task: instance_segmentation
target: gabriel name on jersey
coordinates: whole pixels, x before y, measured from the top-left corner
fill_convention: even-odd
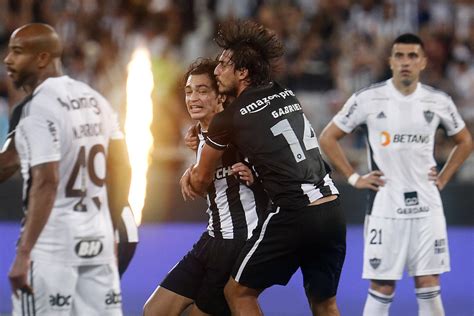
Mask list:
[[[339,193],[329,175],[330,169],[321,156],[315,132],[303,112],[302,108],[293,91],[283,88],[276,81],[265,86],[247,88],[229,105],[221,112],[216,115],[211,122],[206,143],[215,149],[223,150],[230,144],[236,147],[249,161],[253,165],[261,180],[265,189],[273,203],[277,206],[289,209],[299,209],[306,206],[322,197]]]

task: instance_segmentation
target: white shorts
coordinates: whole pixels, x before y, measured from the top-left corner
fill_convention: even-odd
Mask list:
[[[118,316],[122,316],[120,282],[117,267],[115,263],[85,266],[70,266],[49,262],[33,261],[29,272],[28,281],[34,291],[33,295],[19,292],[20,295],[18,299],[12,294],[13,308],[12,316],[46,315],[51,316],[67,315],[88,316]]]
[[[419,218],[403,219],[384,218],[367,215],[365,222],[364,241],[363,278],[378,280],[401,280],[405,266],[410,276],[418,276],[438,274],[450,271],[450,261],[445,216],[432,216]]]

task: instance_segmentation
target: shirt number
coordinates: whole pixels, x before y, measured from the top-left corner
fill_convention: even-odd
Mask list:
[[[88,211],[82,202],[87,193],[86,180],[87,174],[92,183],[99,187],[103,186],[105,182],[105,177],[101,178],[96,172],[94,164],[96,156],[101,152],[105,159],[105,150],[102,144],[97,144],[92,146],[87,156],[85,147],[81,146],[75,163],[71,174],[67,182],[65,196],[68,197],[78,197],[81,199],[74,209],[76,211]],[[80,174],[81,180],[81,184],[79,189],[73,188]]]
[[[292,152],[296,160],[296,162],[300,162],[306,159],[304,151],[295,133],[288,120],[284,119],[285,120],[280,121],[271,128],[271,130],[274,136],[277,136],[282,134],[289,145]],[[313,149],[318,147],[317,139],[314,130],[304,114],[303,113],[304,123],[304,130],[303,141],[306,151]]]

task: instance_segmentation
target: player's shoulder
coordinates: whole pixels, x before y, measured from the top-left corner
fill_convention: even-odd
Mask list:
[[[451,96],[445,92],[441,90],[431,86],[424,84],[420,83],[420,89],[422,97],[424,100],[428,100],[432,102],[439,103],[443,103],[450,102],[451,100]]]
[[[374,96],[386,94],[388,90],[388,80],[387,80],[379,82],[375,83],[374,83],[364,88],[360,89],[353,94],[355,98],[367,98],[374,97]]]

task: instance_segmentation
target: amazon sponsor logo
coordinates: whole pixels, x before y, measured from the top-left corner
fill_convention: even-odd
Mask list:
[[[262,110],[268,106],[272,100],[280,98],[285,99],[291,96],[295,96],[294,92],[290,90],[284,90],[282,92],[264,97],[255,101],[248,105],[240,109],[241,116],[242,115],[251,114],[256,113]]]

